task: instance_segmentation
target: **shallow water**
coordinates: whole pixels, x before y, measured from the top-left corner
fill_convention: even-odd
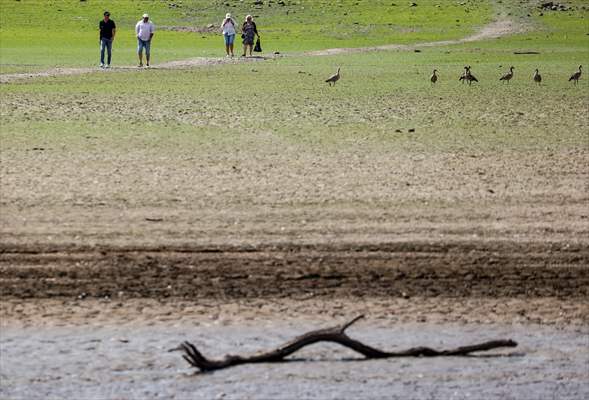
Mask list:
[[[349,335],[372,345],[390,350],[425,345],[440,349],[493,339],[511,338],[521,343],[517,348],[484,353],[476,357],[412,358],[361,361],[353,352],[332,344],[318,344],[298,352],[291,363],[246,365],[206,374],[196,374],[177,352],[166,352],[184,340],[191,340],[209,357],[219,357],[227,353],[247,353],[270,348],[299,334],[326,325],[298,320],[287,323],[276,321],[221,326],[213,322],[206,324],[162,326],[137,325],[30,328],[2,328],[0,340],[0,397],[12,399],[59,398],[93,399],[142,398],[207,399],[216,398],[309,399],[406,398],[433,399],[578,399],[589,398],[589,330],[561,330],[541,326],[453,325],[410,324],[390,326],[363,321],[348,330]]]

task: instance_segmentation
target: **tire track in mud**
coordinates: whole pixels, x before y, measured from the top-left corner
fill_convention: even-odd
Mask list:
[[[54,249],[6,248],[0,251],[0,288],[3,298],[29,298],[76,297],[82,294],[98,297],[123,295],[136,298],[232,299],[297,297],[306,296],[329,298],[396,297],[483,297],[487,298],[518,297],[532,298],[550,296],[562,298],[586,298],[589,294],[589,249],[586,245],[568,246],[546,243],[478,242],[432,244],[410,243],[338,246],[292,246],[249,248],[172,248],[152,249],[146,248]]]
[[[406,51],[426,47],[438,47],[492,39],[523,32],[526,28],[520,24],[508,19],[500,19],[485,26],[474,34],[461,39],[403,45],[395,44],[356,48],[336,48],[305,52],[301,54],[308,56],[323,56],[380,51]],[[105,73],[139,71],[144,70],[131,66],[122,66],[103,70],[93,67],[65,68],[54,68],[43,71],[31,73],[20,73],[0,74],[0,84],[4,84],[22,80],[49,77],[76,75],[92,73]],[[247,62],[263,61],[276,58],[274,56],[266,57],[239,58],[233,59],[209,57],[199,57],[182,60],[165,62],[149,68],[151,69],[179,69],[203,66],[209,66]]]

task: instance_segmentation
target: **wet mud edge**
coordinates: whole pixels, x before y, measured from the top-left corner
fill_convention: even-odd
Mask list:
[[[115,246],[67,246],[17,245],[0,247],[0,289],[2,298],[34,299],[86,296],[99,297],[121,295],[136,298],[228,299],[267,298],[286,298],[309,295],[330,298],[390,298],[410,296],[431,297],[523,297],[528,298],[551,297],[571,299],[589,297],[589,248],[585,243],[577,244],[496,241],[492,242],[463,241],[454,243],[401,243],[324,245],[206,246],[119,247]]]

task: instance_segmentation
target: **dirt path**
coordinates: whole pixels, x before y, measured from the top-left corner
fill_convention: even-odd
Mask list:
[[[378,46],[355,48],[336,48],[307,52],[306,55],[313,56],[320,56],[344,54],[369,52],[373,51],[408,50],[412,50],[424,47],[438,47],[478,41],[493,39],[523,32],[526,28],[512,20],[502,19],[491,23],[485,26],[475,34],[461,39],[421,43],[408,45],[398,44],[394,44]]]
[[[63,68],[54,68],[39,72],[29,73],[24,73],[4,74],[0,75],[0,84],[13,82],[18,80],[38,78],[77,75],[93,73],[113,73],[118,72],[141,71],[151,69],[177,69],[201,66],[208,66],[226,64],[235,64],[245,62],[253,62],[266,60],[270,57],[233,58],[235,59],[207,57],[199,57],[183,60],[165,62],[149,68],[139,68],[135,66],[119,66],[106,69],[101,69],[97,67]]]
[[[510,19],[501,19],[487,25],[473,35],[461,39],[422,43],[410,45],[404,45],[394,44],[370,47],[352,48],[335,48],[307,52],[303,55],[312,56],[321,56],[391,50],[411,50],[422,47],[436,47],[492,39],[525,31],[525,27]],[[27,79],[85,74],[98,72],[103,73],[108,73],[128,71],[138,71],[138,67],[130,66],[120,66],[106,70],[102,70],[95,67],[67,68],[54,68],[43,71],[31,73],[0,74],[0,84]],[[235,59],[208,57],[198,57],[189,59],[165,62],[152,67],[151,69],[178,69],[195,67],[261,61],[274,58],[271,57],[233,58]]]

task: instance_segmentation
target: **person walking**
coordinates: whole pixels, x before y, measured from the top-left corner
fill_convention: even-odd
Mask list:
[[[138,41],[138,45],[137,50],[139,61],[139,67],[143,67],[143,49],[145,49],[146,62],[146,66],[149,67],[150,65],[150,52],[151,42],[155,31],[155,27],[153,23],[149,19],[149,14],[143,14],[142,20],[138,21],[135,28],[136,34]]]
[[[100,68],[110,68],[112,57],[112,44],[115,38],[116,32],[116,25],[114,20],[110,19],[110,13],[106,10],[103,15],[103,19],[99,23],[100,56]],[[107,53],[107,62],[105,65],[104,55],[105,57],[105,49]]]
[[[243,53],[242,57],[246,57],[247,51],[249,48],[249,55],[251,58],[254,42],[254,38],[257,34],[258,39],[260,38],[259,34],[257,30],[257,27],[251,15],[247,15],[244,22],[242,27],[243,49]]]
[[[227,13],[221,27],[224,39],[227,57],[234,57],[234,41],[236,33],[236,22],[232,18],[231,14]]]

